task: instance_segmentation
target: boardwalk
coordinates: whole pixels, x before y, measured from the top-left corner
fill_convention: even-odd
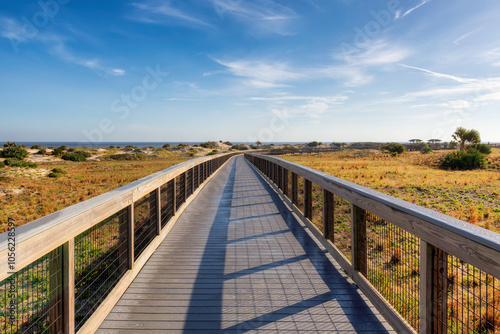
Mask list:
[[[97,333],[195,333],[199,334],[222,333],[394,333],[384,320],[346,277],[324,249],[318,246],[269,186],[241,156],[228,162],[200,193],[182,215],[172,230],[103,323]]]

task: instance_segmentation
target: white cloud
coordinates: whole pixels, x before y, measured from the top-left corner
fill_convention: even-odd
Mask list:
[[[19,22],[11,18],[5,17],[0,17],[0,30],[1,28],[0,35],[3,37],[12,40],[12,39],[20,41],[24,41],[27,39],[24,35],[23,33],[22,26]]]
[[[366,47],[357,52],[351,51],[340,53],[334,57],[344,61],[348,64],[354,66],[372,66],[392,64],[397,63],[408,57],[410,54],[409,50],[400,46],[392,45],[383,40],[376,40],[366,45]]]
[[[148,1],[143,3],[133,3],[132,5],[139,10],[139,14],[132,17],[133,20],[141,21],[146,23],[170,25],[175,24],[183,24],[195,28],[203,28],[212,27],[212,25],[204,20],[187,13],[178,8],[176,8],[168,1],[159,2],[157,1]]]
[[[289,29],[291,21],[298,16],[294,11],[287,7],[270,0],[256,0],[252,1],[232,0],[212,0],[213,6],[222,21],[226,15],[231,15],[252,26],[258,30],[276,34],[285,35],[291,34]]]
[[[419,8],[427,3],[431,1],[432,0],[423,0],[421,3],[412,8],[408,10],[403,14],[402,13],[402,17],[405,17],[406,16],[415,10]]]
[[[480,31],[482,29],[476,29],[474,30],[464,34],[455,40],[454,39],[453,44],[458,45],[461,41],[474,34]]]
[[[456,76],[440,73],[425,69],[417,67],[407,65],[403,64],[399,64],[402,66],[408,68],[413,69],[427,73],[434,77],[441,78],[449,79],[460,83],[478,83],[479,80],[475,79],[463,78]]]

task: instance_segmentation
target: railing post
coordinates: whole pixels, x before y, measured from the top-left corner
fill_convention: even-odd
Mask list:
[[[366,211],[352,204],[351,205],[351,216],[352,226],[351,224],[352,244],[351,248],[352,256],[352,261],[353,269],[358,271],[366,277],[367,275],[367,256],[366,233]]]
[[[64,293],[62,285],[63,283],[63,260],[62,247],[58,247],[48,254],[48,264],[49,284],[48,288],[49,296],[49,334],[55,334],[59,333],[63,330],[64,326],[63,294]]]
[[[423,240],[421,240],[420,245],[420,334],[433,334],[432,318],[433,316],[432,312],[433,306],[432,294],[433,292],[433,284],[432,280],[433,276],[433,251],[432,246]]]
[[[156,234],[159,235],[161,234],[161,189],[160,187],[155,190],[156,200],[156,218],[157,216],[156,223]]]
[[[72,238],[63,245],[63,305],[64,333],[69,334],[73,334],[75,331],[75,273],[74,250],[74,238]]]
[[[191,170],[191,196],[194,193],[195,189],[194,173],[194,166]]]
[[[312,220],[312,182],[304,178],[304,216],[309,219]]]
[[[323,233],[324,237],[328,240],[334,241],[334,194],[330,192],[323,188]]]
[[[298,179],[297,174],[292,172],[292,203],[297,206],[298,204]]]
[[[186,202],[187,198],[187,174],[188,172],[187,171],[182,174],[183,176],[184,191],[183,198],[183,202]]]
[[[447,329],[448,293],[448,254],[437,247],[432,246],[432,256],[433,260],[431,277],[432,275],[432,314],[431,316],[434,333],[446,333]]]
[[[172,200],[172,204],[173,208],[172,211],[172,215],[174,216],[176,215],[177,207],[177,184],[176,177],[175,177],[172,179],[173,183],[173,189],[172,194],[173,192]]]
[[[128,249],[127,247],[128,255],[128,269],[132,271],[134,264],[134,224],[134,203],[132,203],[132,204],[128,206],[127,213],[128,213],[127,222],[128,223],[127,230],[127,237]]]
[[[288,170],[285,168],[283,168],[283,192],[285,196],[290,197],[290,194],[288,184]]]

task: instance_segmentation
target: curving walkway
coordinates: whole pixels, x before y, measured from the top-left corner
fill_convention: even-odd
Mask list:
[[[194,333],[198,334],[269,333],[395,333],[349,279],[326,251],[318,245],[271,188],[241,156],[229,161],[202,190],[181,216],[174,227],[97,331],[98,334],[125,333]]]

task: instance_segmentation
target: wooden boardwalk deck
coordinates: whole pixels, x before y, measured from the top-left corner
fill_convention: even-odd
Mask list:
[[[395,333],[323,248],[319,246],[272,189],[241,156],[229,161],[215,176],[192,202],[98,330],[98,334],[125,333],[194,333],[200,334],[223,333]]]

